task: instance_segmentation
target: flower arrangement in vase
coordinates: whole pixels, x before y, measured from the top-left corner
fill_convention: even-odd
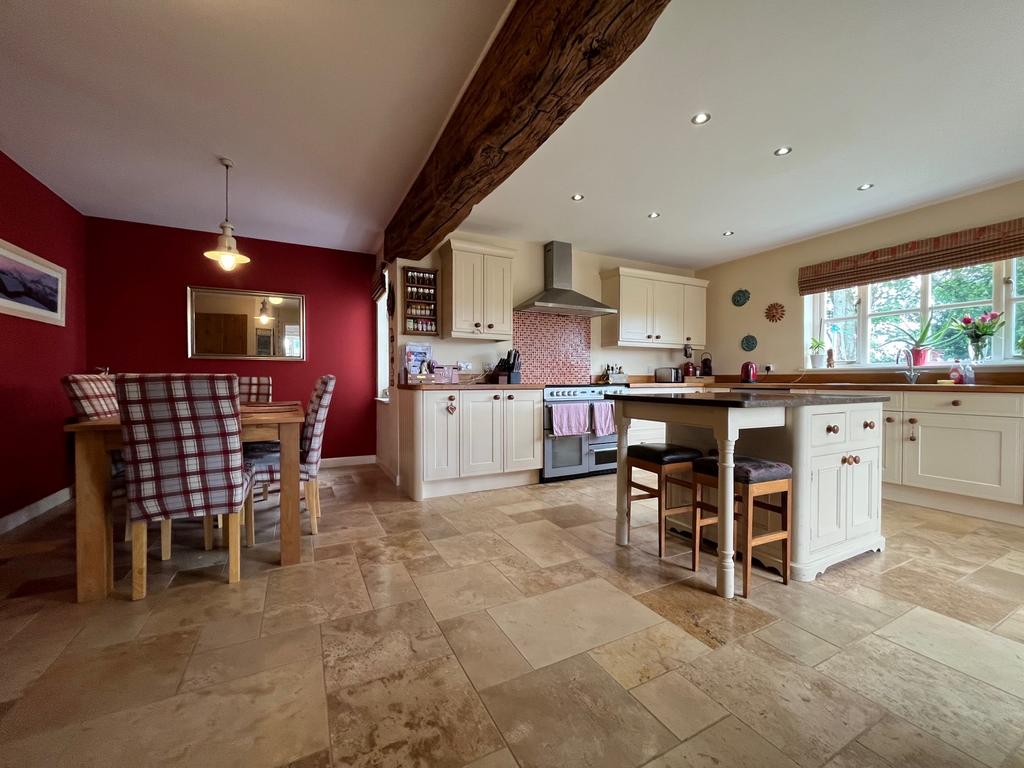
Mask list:
[[[983,314],[976,318],[966,315],[952,322],[951,327],[956,328],[965,336],[969,344],[970,357],[973,363],[983,362],[991,357],[991,338],[1002,329],[1005,324],[1005,312],[992,311]]]

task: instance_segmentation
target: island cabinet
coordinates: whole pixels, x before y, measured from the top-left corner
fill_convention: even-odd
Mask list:
[[[602,300],[618,310],[617,314],[603,316],[602,321],[602,342],[604,346],[649,347],[654,348],[680,348],[687,344],[700,348],[706,344],[706,281],[677,275],[621,267],[602,273]]]
[[[440,247],[441,263],[441,283],[440,298],[441,334],[442,338],[509,341],[512,337],[513,293],[513,268],[511,250],[469,241],[448,240]]]
[[[413,499],[536,483],[543,463],[543,406],[542,389],[508,389],[471,386],[461,389],[400,389],[400,438],[399,482],[405,492]]]

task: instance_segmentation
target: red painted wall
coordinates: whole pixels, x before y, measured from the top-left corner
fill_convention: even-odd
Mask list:
[[[272,242],[239,236],[239,249],[253,260],[229,274],[201,254],[215,243],[216,234],[96,218],[85,219],[89,271],[87,366],[109,366],[113,372],[233,372],[242,375],[272,375],[275,399],[306,401],[317,376],[330,373],[339,377],[325,434],[324,457],[375,454],[375,309],[369,294],[375,259],[372,255]],[[186,286],[190,285],[305,294],[306,299],[307,359],[303,362],[192,360],[187,357]]]
[[[73,468],[63,425],[73,415],[59,380],[67,372],[84,370],[86,363],[85,298],[85,218],[0,151],[0,238],[67,269],[66,325],[62,327],[0,313],[0,445],[0,518],[72,484]]]

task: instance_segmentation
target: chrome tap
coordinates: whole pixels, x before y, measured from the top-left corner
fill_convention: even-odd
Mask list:
[[[901,358],[905,353],[907,368],[900,371],[905,377],[908,384],[916,384],[920,375],[920,373],[915,370],[912,352],[909,347],[899,349],[896,356],[896,363],[899,364]]]

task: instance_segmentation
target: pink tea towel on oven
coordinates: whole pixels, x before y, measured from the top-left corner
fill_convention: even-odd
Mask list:
[[[552,428],[554,436],[579,436],[589,432],[589,403],[557,403],[551,405]]]
[[[594,432],[596,436],[604,436],[616,433],[616,428],[614,420],[614,403],[610,401],[593,402],[594,426]]]

